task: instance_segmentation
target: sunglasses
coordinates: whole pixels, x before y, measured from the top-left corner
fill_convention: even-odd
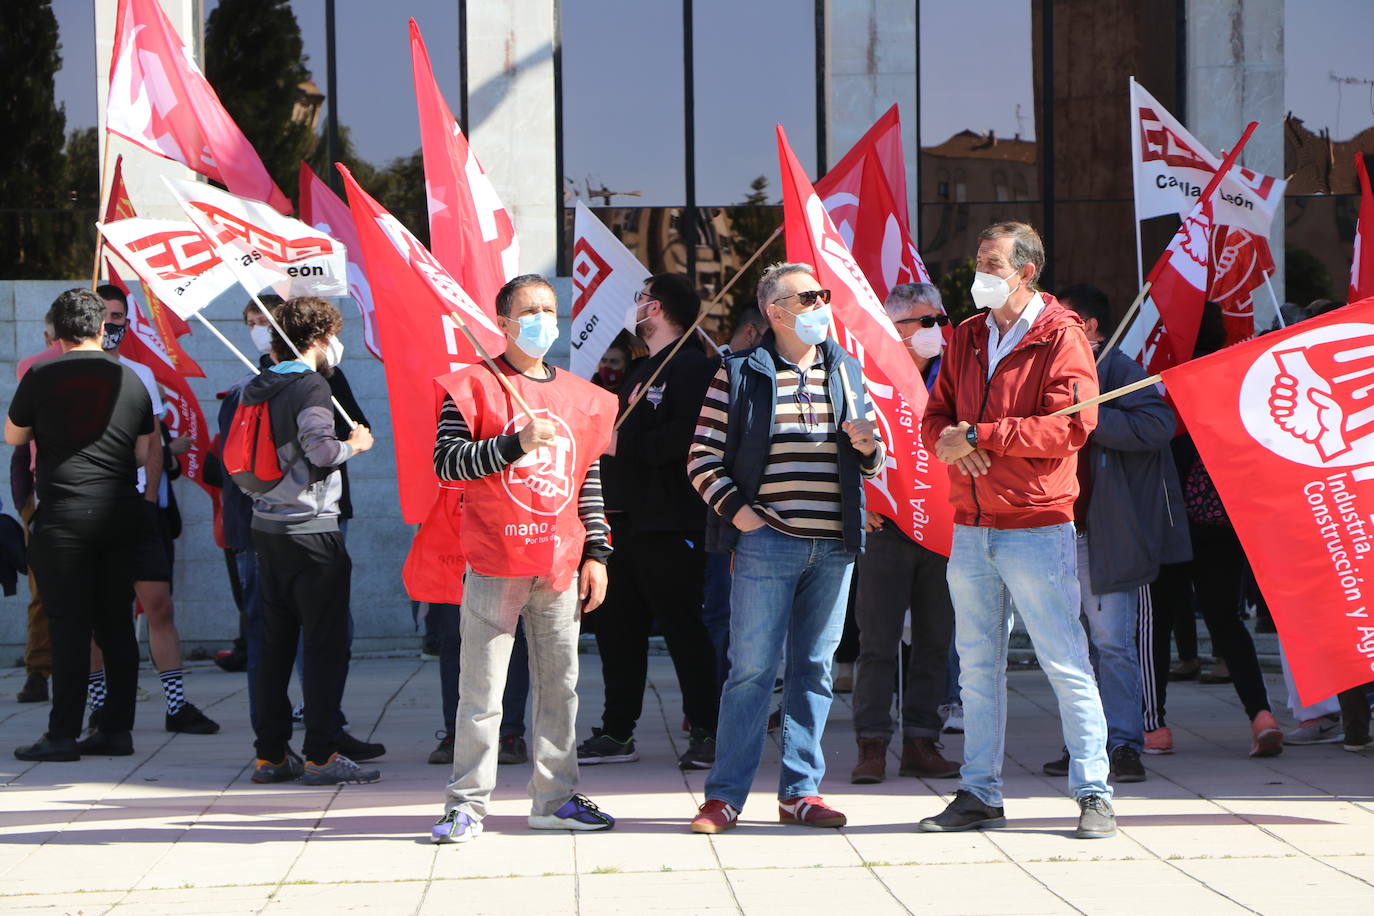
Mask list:
[[[899,320],[896,324],[919,323],[922,328],[928,329],[937,326],[943,327],[949,324],[950,320],[946,314],[937,314]]]
[[[812,306],[816,304],[818,300],[822,303],[828,304],[831,300],[831,291],[827,289],[818,289],[816,290],[808,290],[775,299],[773,303],[780,303],[791,298],[798,298],[799,302],[804,306]]]

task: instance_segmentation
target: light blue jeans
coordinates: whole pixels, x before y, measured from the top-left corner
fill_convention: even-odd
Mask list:
[[[764,748],[769,705],[781,653],[785,647],[784,690],[782,702],[780,800],[817,795],[826,765],[820,742],[832,701],[831,660],[840,641],[855,556],[845,550],[842,540],[801,538],[786,535],[766,526],[740,536],[735,552],[730,607],[730,671],[722,694],[715,763],[705,783],[705,798],[725,801],[741,811],[758,769]]]
[[[947,577],[956,614],[955,639],[961,663],[960,687],[965,716],[964,763],[961,770],[961,787],[988,805],[1001,806],[1006,717],[1006,665],[1012,620],[1011,601],[1022,614],[1041,667],[1048,677],[1058,700],[1064,740],[1071,758],[1067,784],[1075,799],[1094,793],[1109,798],[1106,721],[1089,660],[1087,638],[1080,620],[1080,595],[1076,569],[1076,537],[1071,523],[1043,527],[1005,530],[955,525]]]
[[[1091,658],[1107,723],[1109,751],[1126,745],[1138,753],[1143,750],[1144,732],[1143,691],[1136,638],[1140,603],[1139,588],[1099,595],[1092,593],[1089,575],[1089,538],[1080,536],[1077,540],[1078,574],[1082,599],[1082,615],[1089,637]]]

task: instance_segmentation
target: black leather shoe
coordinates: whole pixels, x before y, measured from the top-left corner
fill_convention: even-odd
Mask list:
[[[76,742],[76,747],[82,756],[133,756],[134,750],[130,731],[114,732],[112,733],[96,730],[87,737]]]
[[[341,731],[336,738],[336,748],[339,753],[355,761],[365,761],[377,758],[385,755],[386,749],[382,743],[362,741],[346,731]]]
[[[1007,826],[1003,808],[986,805],[971,793],[964,790],[958,790],[953,800],[941,814],[922,820],[919,824],[920,830],[930,832],[954,832],[979,828],[994,828]]]
[[[37,672],[30,672],[23,687],[17,694],[17,702],[25,703],[47,702],[49,698],[49,691],[47,677]]]
[[[194,705],[188,702],[174,715],[165,715],[165,731],[176,733],[208,735],[217,733],[220,729],[219,724],[210,719]]]
[[[1061,757],[1057,760],[1046,763],[1042,767],[1042,771],[1045,775],[1055,777],[1064,777],[1068,775],[1070,764],[1070,755],[1065,748]]]
[[[71,738],[52,739],[45,733],[38,741],[31,745],[14,749],[14,755],[17,759],[25,761],[66,762],[80,760],[80,755],[76,740]]]

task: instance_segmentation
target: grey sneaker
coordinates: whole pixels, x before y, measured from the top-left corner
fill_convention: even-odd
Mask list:
[[[276,763],[263,759],[256,759],[253,772],[251,776],[251,781],[262,784],[292,781],[301,777],[305,769],[304,761],[288,748],[284,759],[280,762]]]
[[[1115,835],[1117,831],[1115,814],[1109,800],[1098,794],[1090,794],[1077,799],[1081,812],[1075,836],[1079,838],[1107,838]]]
[[[302,782],[307,785],[365,784],[378,782],[382,778],[378,769],[363,769],[355,762],[335,751],[324,765],[305,762]]]
[[[1290,746],[1341,743],[1344,738],[1344,729],[1338,713],[1304,721],[1284,735],[1283,743]]]
[[[481,834],[483,828],[480,820],[475,819],[455,809],[447,812],[435,822],[431,829],[431,841],[436,844],[466,843],[471,841]]]

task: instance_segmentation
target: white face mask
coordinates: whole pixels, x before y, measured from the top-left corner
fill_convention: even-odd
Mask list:
[[[342,358],[344,350],[344,344],[336,337],[330,337],[327,342],[324,354],[325,363],[326,367],[332,369],[338,366]]]
[[[1001,307],[1013,292],[1021,287],[1019,281],[1016,288],[1012,288],[1006,280],[995,275],[981,272],[977,272],[970,290],[975,306],[980,309],[995,309]]]
[[[253,344],[260,354],[269,354],[273,338],[273,331],[270,326],[264,325],[258,325],[249,327],[249,333]]]
[[[918,330],[908,338],[909,345],[914,353],[920,358],[932,358],[939,355],[944,345],[944,340],[941,327],[936,326],[929,328],[922,328]]]

